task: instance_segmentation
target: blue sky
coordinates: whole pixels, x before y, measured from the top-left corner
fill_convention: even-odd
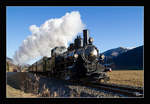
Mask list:
[[[7,57],[8,57],[12,58],[15,52],[19,47],[21,45],[23,40],[27,38],[31,33],[29,29],[30,26],[35,24],[35,25],[39,26],[45,22],[47,20],[53,18],[59,18],[63,16],[68,12],[75,11],[79,11],[81,16],[81,18],[84,24],[86,24],[86,28],[90,30],[90,36],[94,38],[94,44],[101,51],[99,52],[103,52],[109,49],[116,48],[120,46],[125,47],[136,47],[144,44],[143,41],[144,41],[143,36],[144,38],[144,7],[142,6],[89,6],[91,7],[83,6],[82,7],[76,6],[68,6],[70,7],[64,6],[60,7],[52,6],[51,7],[45,6],[32,6],[34,7],[26,6],[8,6],[6,10],[6,32],[7,38],[6,42],[7,50]]]

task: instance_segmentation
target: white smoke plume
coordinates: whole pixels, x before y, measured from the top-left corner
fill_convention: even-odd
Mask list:
[[[30,28],[30,30],[32,34],[27,37],[28,38],[24,40],[22,44],[19,48],[15,53],[14,56],[14,60],[16,64],[24,64],[31,60],[32,59],[42,56],[45,56],[50,57],[51,53],[51,49],[55,47],[56,46],[63,46],[67,47],[67,43],[72,41],[75,36],[79,33],[81,33],[84,28],[84,23],[83,25],[80,15],[81,14],[77,11],[73,11],[70,13],[66,13],[65,16],[60,17],[62,18],[53,18],[48,20],[43,24],[39,27],[35,25],[31,25]]]

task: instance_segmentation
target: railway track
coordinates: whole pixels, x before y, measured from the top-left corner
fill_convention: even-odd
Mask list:
[[[86,86],[99,89],[107,91],[116,93],[126,97],[143,97],[144,96],[143,91],[143,89],[142,88],[138,88],[121,85],[104,83],[88,82],[82,81],[77,81],[71,80],[73,81],[67,80],[69,81],[65,81],[71,83],[74,85],[79,85]]]
[[[126,97],[143,97],[144,95],[144,93],[143,88],[137,88],[129,86],[122,85],[112,84],[104,83],[92,82],[78,81],[70,81],[75,84],[75,83],[79,85],[86,86],[99,89],[107,91],[116,93]]]
[[[143,97],[144,96],[143,91],[143,89],[139,88],[135,88],[124,86],[114,84],[110,84],[98,83],[94,83],[90,82],[92,83],[87,82],[89,83],[84,82],[82,85],[88,86],[91,87],[96,88],[107,91],[117,93],[122,95],[126,97]]]

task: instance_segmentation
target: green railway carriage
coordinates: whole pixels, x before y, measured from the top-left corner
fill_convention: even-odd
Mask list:
[[[38,72],[36,73],[41,72],[47,72],[54,73],[54,70],[53,70],[55,66],[55,57],[49,57],[51,58],[45,57],[42,58],[42,59],[36,62],[30,66],[28,70],[31,72]]]
[[[37,65],[33,64],[32,67],[32,71],[35,72],[36,71],[36,67],[35,66]]]
[[[55,66],[55,57],[49,57],[51,58],[47,58],[46,61],[46,69],[45,67],[46,71],[46,72],[50,72],[53,71],[53,70]]]
[[[39,72],[43,72],[43,66],[44,62],[43,64],[43,59],[39,61],[38,61],[36,65],[36,71]]]

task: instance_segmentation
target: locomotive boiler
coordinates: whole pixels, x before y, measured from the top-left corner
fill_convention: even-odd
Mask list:
[[[106,73],[106,72],[111,71],[111,68],[107,67],[103,65],[104,55],[100,55],[99,52],[99,51],[95,45],[93,45],[94,38],[90,37],[89,36],[88,30],[83,30],[83,39],[79,36],[78,35],[73,44],[72,42],[68,48],[62,46],[60,47],[56,47],[51,50],[51,57],[44,57],[40,60],[30,66],[29,69],[30,72],[34,72],[38,73],[41,72],[46,74],[50,77],[54,77],[63,79],[68,80],[82,80],[99,81],[104,80],[105,82],[109,80],[109,78]]]

